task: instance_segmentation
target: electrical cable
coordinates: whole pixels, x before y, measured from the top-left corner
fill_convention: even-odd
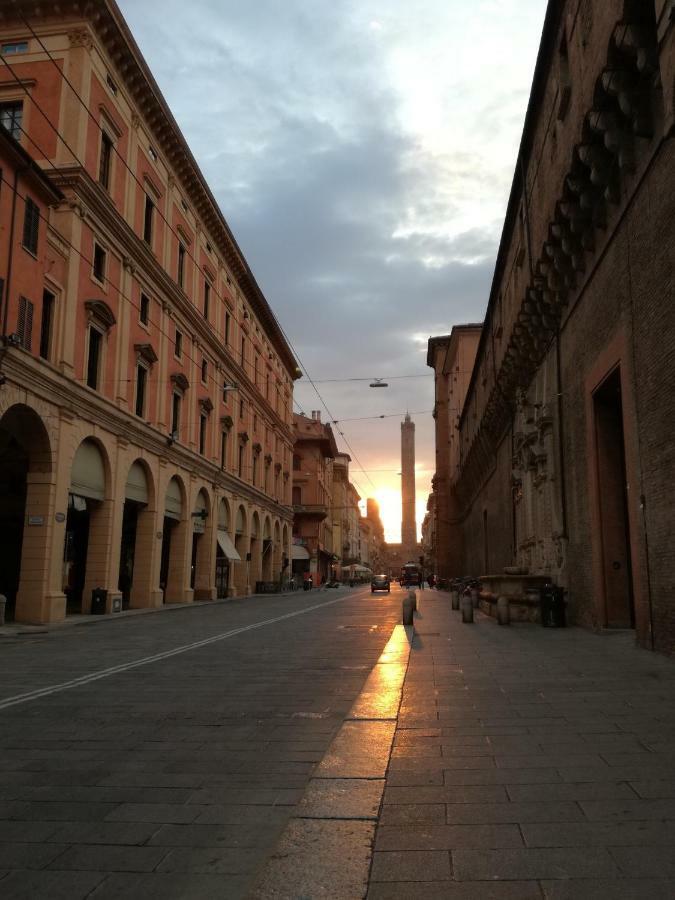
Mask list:
[[[88,115],[103,134],[103,129],[79,93],[69,80],[65,74],[25,17],[19,14],[20,18],[40,45],[56,69],[60,76],[69,86]],[[334,418],[331,414],[326,404],[289,338],[268,303],[267,305],[269,313],[313,388],[331,420]],[[30,95],[27,86],[22,83],[4,57],[0,57],[14,78],[41,113],[51,128],[62,141],[77,163],[85,170],[87,169],[39,105]],[[365,471],[344,432],[340,430],[339,432],[350,451],[360,470],[365,473],[373,488],[374,484]],[[113,149],[133,178],[139,185],[145,196],[148,196],[144,187],[122,158],[113,141]],[[185,250],[193,261],[198,271],[206,277],[205,272],[189,249]],[[158,209],[159,214],[171,232],[180,240],[180,237],[163,215]],[[220,300],[224,299],[218,292],[216,287],[212,285],[213,292]],[[47,159],[46,155],[42,157]]]

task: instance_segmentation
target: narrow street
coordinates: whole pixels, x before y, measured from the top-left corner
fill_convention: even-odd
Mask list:
[[[3,765],[0,774],[0,892],[5,900],[20,897],[79,897],[244,897],[254,875],[265,860],[302,793],[312,769],[322,757],[384,647],[400,614],[400,591],[372,595],[369,587],[263,597],[129,618],[85,627],[68,627],[3,639],[0,661],[0,738]]]

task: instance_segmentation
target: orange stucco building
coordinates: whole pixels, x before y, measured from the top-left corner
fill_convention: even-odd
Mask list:
[[[333,547],[333,462],[339,454],[330,424],[321,423],[320,411],[313,411],[310,417],[294,413],[294,439],[292,496],[294,516],[293,529],[293,570],[297,577],[310,574],[315,585],[331,578],[334,560]]]
[[[75,3],[60,4],[58,13],[21,2],[3,10],[0,25],[3,77],[0,81],[2,184],[0,192],[0,277],[3,281],[0,363],[0,473],[11,489],[0,504],[0,533],[8,549],[0,557],[0,587],[18,621],[45,622],[90,609],[93,589],[103,589],[106,611],[250,593],[258,581],[278,581],[287,576],[291,549],[292,390],[298,366],[273,314],[114,1],[102,0],[94,12]]]

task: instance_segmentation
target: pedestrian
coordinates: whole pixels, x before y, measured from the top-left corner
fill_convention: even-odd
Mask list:
[[[435,582],[435,577],[431,572],[428,577],[428,580],[429,588],[433,590]]]

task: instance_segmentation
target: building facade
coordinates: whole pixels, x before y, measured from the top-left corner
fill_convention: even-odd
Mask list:
[[[433,415],[435,422],[435,472],[432,482],[432,491],[427,507],[429,519],[427,532],[432,535],[433,552],[430,561],[431,568],[442,579],[459,573],[462,563],[461,529],[457,528],[458,516],[453,485],[459,474],[460,460],[460,440],[459,423],[476,357],[476,353],[482,329],[482,324],[455,325],[449,335],[431,337],[428,342],[427,365],[434,369],[435,399]]]
[[[382,572],[385,565],[384,552],[384,529],[381,517],[379,503],[375,498],[367,498],[366,503],[366,520],[369,524],[369,544],[368,553],[369,565],[376,574]]]
[[[312,411],[311,418],[294,413],[294,440],[292,497],[294,515],[293,526],[293,572],[296,577],[309,573],[315,586],[331,579],[333,566],[335,562],[333,547],[333,465],[338,453],[334,436],[330,425],[322,423],[320,411]]]
[[[675,556],[671,539],[674,521],[669,488],[675,474],[675,443],[671,437],[675,410],[675,367],[672,350],[675,339],[675,20],[671,0],[550,0],[486,316],[459,425],[460,465],[454,487],[464,569],[472,574],[500,573],[505,566],[547,576],[567,589],[570,615],[575,622],[598,627],[634,627],[640,644],[668,652],[675,652]]]
[[[299,369],[290,349],[114,1],[104,0],[94,8],[67,2],[55,10],[19,2],[3,12],[0,29],[5,76],[0,85],[0,120],[52,184],[42,189],[23,172],[14,186],[3,185],[3,204],[12,191],[18,231],[2,233],[3,331],[0,355],[0,470],[12,470],[16,496],[0,513],[0,530],[11,537],[17,552],[2,561],[0,592],[7,593],[18,621],[55,622],[70,612],[89,612],[94,588],[104,590],[106,610],[248,594],[259,581],[281,579],[291,553],[292,390]]]

